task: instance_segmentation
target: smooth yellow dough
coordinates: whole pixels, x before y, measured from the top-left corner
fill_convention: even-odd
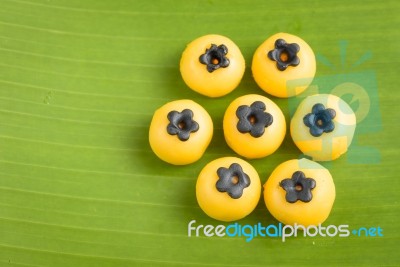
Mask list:
[[[279,221],[285,224],[292,225],[296,223],[303,226],[316,225],[323,223],[328,217],[332,208],[335,198],[335,186],[331,175],[329,171],[318,163],[305,159],[287,161],[277,166],[268,179],[264,186],[264,197],[265,203],[270,213]],[[312,198],[310,202],[305,202],[298,200],[293,203],[287,202],[286,197],[287,191],[280,185],[284,179],[291,178],[293,174],[298,171],[303,172],[306,178],[311,178],[315,180],[315,187],[311,190]]]
[[[226,142],[235,152],[244,157],[252,159],[265,157],[275,152],[281,144],[284,138],[286,131],[286,124],[284,115],[278,106],[272,101],[266,97],[254,94],[249,94],[235,99],[228,107],[225,113],[223,121],[223,129]],[[257,101],[264,103],[265,107],[265,111],[271,115],[273,120],[272,124],[264,128],[264,133],[259,137],[253,137],[249,132],[243,133],[238,130],[238,125],[239,119],[236,112],[241,105],[249,106]]]
[[[310,96],[303,100],[298,107],[291,121],[290,128],[291,135],[296,146],[306,155],[312,157],[313,160],[318,161],[327,161],[337,159],[348,150],[353,138],[356,126],[356,118],[354,113],[347,103],[335,95],[323,94],[318,95]],[[333,131],[329,132],[324,132],[319,136],[313,136],[310,132],[310,128],[304,122],[304,117],[308,114],[312,113],[313,106],[317,104],[322,104],[325,109],[333,109],[336,114],[332,121],[334,125]]]
[[[212,138],[213,132],[213,125],[211,117],[203,107],[191,100],[176,100],[166,104],[154,112],[149,131],[149,139],[150,145],[154,153],[162,160],[175,165],[183,165],[192,163],[201,158]],[[181,113],[186,109],[192,110],[193,114],[192,118],[198,125],[198,130],[190,133],[190,137],[185,141],[180,140],[177,134],[168,134],[167,127],[171,122],[168,117],[169,112],[176,111]],[[186,127],[185,122],[183,121],[177,123],[177,127]]]
[[[215,160],[209,163],[203,168],[198,177],[196,187],[196,195],[198,203],[201,208],[208,216],[221,221],[234,221],[243,218],[252,212],[257,205],[261,195],[261,184],[258,173],[250,164],[243,160],[235,157],[223,157]],[[248,177],[250,181],[250,184],[242,190],[242,195],[238,198],[233,198],[226,192],[222,192],[217,189],[217,183],[220,179],[220,178],[217,172],[220,167],[225,168],[225,171],[229,169],[232,164],[239,164],[242,170]],[[232,176],[232,179],[237,179],[237,177]]]
[[[185,83],[193,90],[203,95],[211,97],[219,97],[228,94],[238,86],[243,76],[245,69],[245,61],[237,45],[228,38],[220,35],[211,34],[196,39],[188,44],[182,55],[180,63],[180,72]],[[201,63],[199,59],[201,55],[205,54],[206,49],[210,49],[212,44],[215,44],[216,46],[225,45],[228,51],[225,57],[229,60],[229,64],[226,68],[221,67],[215,70],[210,73],[207,69],[207,65]]]
[[[254,54],[252,64],[252,70],[253,76],[257,84],[266,92],[277,97],[285,98],[297,95],[303,92],[311,83],[315,75],[316,69],[316,63],[315,56],[311,48],[305,41],[298,37],[287,33],[277,33],[266,40],[258,47]],[[275,41],[282,38],[288,44],[296,43],[299,47],[299,52],[296,53],[300,63],[296,66],[289,66],[284,70],[280,71],[277,67],[277,62],[268,57],[269,51],[275,50]]]

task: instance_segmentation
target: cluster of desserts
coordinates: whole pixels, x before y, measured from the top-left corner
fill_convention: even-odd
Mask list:
[[[280,164],[271,174],[264,186],[264,200],[269,212],[278,220],[286,224],[318,225],[327,219],[335,199],[335,186],[330,172],[315,161],[327,161],[336,159],[346,152],[352,141],[356,125],[356,119],[354,113],[345,101],[336,96],[327,94],[307,96],[299,105],[290,122],[290,133],[294,142],[303,154],[313,159],[293,159]],[[235,157],[227,157],[217,159],[207,164],[199,174],[196,186],[196,194],[199,206],[210,217],[224,221],[232,221],[241,219],[253,211],[261,196],[261,182],[257,171],[245,160]],[[213,122],[207,111],[200,105],[191,100],[184,99],[167,103],[155,112],[149,130],[149,140],[151,148],[159,158],[171,164],[182,165],[193,163],[202,157],[213,136]],[[265,96],[254,94],[239,97],[229,104],[223,117],[223,131],[226,142],[231,149],[239,155],[248,159],[263,158],[275,152],[283,142],[286,132],[285,116],[277,104]],[[314,53],[308,44],[299,37],[285,33],[279,33],[270,37],[257,48],[254,54],[251,69],[256,83],[267,93],[275,97],[286,98],[301,94],[311,83],[316,73],[316,63]],[[192,90],[210,97],[220,97],[229,93],[239,85],[245,71],[245,61],[237,45],[227,37],[216,35],[207,35],[190,42],[184,51],[180,63],[180,70],[183,80]],[[294,80],[302,80],[301,85],[292,88],[287,84]]]

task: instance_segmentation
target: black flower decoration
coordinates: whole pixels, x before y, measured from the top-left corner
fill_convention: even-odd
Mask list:
[[[229,168],[221,167],[217,170],[217,174],[219,178],[216,184],[216,187],[219,192],[227,192],[230,197],[234,199],[238,199],[242,196],[244,188],[248,187],[250,184],[250,179],[248,175],[244,173],[241,166],[236,163],[232,163]]]
[[[184,109],[182,112],[174,111],[169,112],[167,116],[170,122],[167,127],[167,132],[171,135],[177,135],[180,140],[182,141],[186,141],[190,138],[190,133],[198,131],[199,127],[198,123],[197,122],[193,120],[193,112],[189,109]]]
[[[300,50],[300,48],[298,44],[294,43],[288,44],[285,40],[281,39],[277,39],[275,42],[275,49],[272,50],[268,52],[268,58],[277,62],[277,67],[280,71],[284,71],[289,66],[296,66],[300,63],[300,59],[298,58],[297,54]]]
[[[230,62],[226,55],[228,52],[228,48],[224,45],[222,44],[218,46],[212,43],[210,49],[206,49],[205,54],[202,54],[199,58],[200,63],[207,65],[207,71],[211,73],[216,70],[220,68],[220,67],[225,68],[229,66]]]
[[[237,126],[238,131],[242,133],[247,133],[249,132],[251,136],[255,137],[259,137],[263,135],[265,128],[271,125],[273,121],[272,115],[265,111],[266,107],[264,103],[260,101],[254,101],[250,106],[244,105],[239,106],[236,111],[236,115],[239,119]]]
[[[284,179],[280,182],[280,186],[286,191],[286,201],[290,203],[294,203],[299,200],[303,202],[310,202],[312,199],[312,195],[311,190],[315,188],[316,184],[315,180],[311,178],[306,178],[304,173],[300,171],[297,171],[293,173],[291,178]]]
[[[321,136],[324,132],[328,133],[333,131],[335,127],[333,120],[335,118],[336,114],[335,110],[330,108],[325,109],[324,104],[316,103],[312,108],[312,112],[307,114],[303,119],[305,125],[310,128],[310,134],[315,137]]]

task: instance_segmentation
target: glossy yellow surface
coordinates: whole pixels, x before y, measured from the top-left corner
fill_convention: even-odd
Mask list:
[[[243,76],[245,69],[245,61],[238,46],[233,41],[226,37],[219,35],[212,34],[210,35],[202,36],[188,44],[182,55],[180,63],[180,71],[183,79],[189,88],[203,95],[211,97],[219,97],[228,94],[238,86]],[[211,47],[211,44],[215,44],[218,46],[223,44],[228,48],[228,52],[226,56],[230,62],[229,66],[225,68],[219,68],[211,73],[207,71],[207,66],[199,62],[199,57],[206,52],[205,51]]]
[[[328,217],[332,208],[335,198],[335,186],[330,172],[318,163],[305,159],[298,160],[297,159],[287,161],[277,166],[268,179],[264,186],[264,197],[265,203],[270,213],[279,221],[285,224],[292,225],[296,223],[304,226],[317,225],[324,222]],[[313,178],[316,183],[315,188],[311,190],[312,194],[312,198],[310,202],[303,202],[299,200],[294,203],[287,202],[285,198],[286,192],[280,185],[281,181],[287,178],[291,178],[293,173],[297,171],[301,171],[305,174],[306,178]]]
[[[307,97],[307,98],[300,103],[291,121],[290,130],[292,138],[297,147],[306,155],[317,161],[327,161],[337,159],[348,150],[353,138],[356,126],[356,118],[354,113],[347,103],[340,98],[334,95],[322,94]],[[310,128],[304,124],[303,119],[306,115],[312,111],[312,107],[318,103],[324,104],[325,108],[335,109],[336,115],[333,120],[335,127],[333,131],[329,133],[323,133],[320,137],[315,137],[310,134]]]
[[[286,124],[284,115],[278,106],[272,101],[266,97],[255,94],[249,94],[235,99],[228,107],[225,113],[223,121],[223,129],[226,142],[236,153],[247,158],[261,158],[269,155],[275,152],[281,144],[284,138],[286,131]],[[260,101],[264,103],[266,107],[265,111],[271,114],[273,118],[273,122],[270,126],[266,127],[263,135],[257,138],[250,135],[250,133],[242,133],[238,131],[237,124],[239,120],[236,115],[236,111],[240,105],[245,105],[249,106],[256,101]]]
[[[221,221],[234,221],[243,218],[252,212],[257,205],[261,195],[261,184],[259,176],[256,170],[250,164],[243,160],[235,157],[225,157],[214,160],[206,165],[199,174],[196,186],[196,195],[198,203],[201,208],[208,216]],[[216,184],[219,179],[217,172],[218,168],[223,167],[227,168],[234,163],[239,164],[250,179],[250,185],[243,190],[243,195],[237,199],[230,197],[227,192],[219,192],[216,187]]]
[[[253,76],[257,84],[266,92],[274,96],[284,98],[297,95],[301,93],[307,88],[314,78],[316,70],[316,63],[315,56],[310,46],[305,41],[298,37],[287,33],[277,33],[269,38],[258,47],[254,54],[252,64],[252,70]],[[286,70],[280,71],[276,66],[276,62],[268,58],[267,53],[275,48],[275,41],[278,39],[284,39],[288,43],[296,43],[301,47],[297,55],[301,61],[298,66],[288,66]]]
[[[203,107],[191,100],[177,100],[166,104],[154,112],[149,131],[149,139],[150,145],[154,153],[162,160],[175,165],[183,165],[193,163],[202,157],[212,138],[213,132],[213,125],[211,117]],[[199,128],[197,132],[192,132],[189,139],[186,141],[180,141],[177,135],[170,135],[167,131],[167,126],[169,123],[167,116],[170,111],[176,111],[181,112],[185,109],[190,109],[193,113],[193,120],[199,124]]]

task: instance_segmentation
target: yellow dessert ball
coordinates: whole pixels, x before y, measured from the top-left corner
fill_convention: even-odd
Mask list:
[[[277,33],[266,40],[258,47],[254,54],[252,64],[252,70],[253,76],[257,84],[266,92],[277,97],[285,98],[297,95],[303,92],[311,83],[315,75],[316,69],[316,63],[315,56],[311,48],[305,41],[298,37],[287,33]]]
[[[348,150],[353,138],[356,126],[356,118],[354,113],[348,104],[340,98],[334,95],[326,94],[320,94],[307,97],[301,102],[293,116],[290,126],[290,130],[292,138],[297,147],[306,155],[317,161],[327,161],[337,159]]]
[[[193,90],[203,95],[211,97],[219,97],[228,94],[238,86],[243,76],[245,69],[245,61],[237,45],[228,38],[220,35],[211,34],[198,38],[188,44],[182,55],[180,63],[180,72],[185,83]]]
[[[226,142],[236,153],[247,158],[261,158],[269,155],[275,152],[281,144],[284,138],[286,131],[286,124],[284,115],[278,106],[272,101],[266,97],[255,94],[251,94],[237,98],[228,106],[223,119],[223,130]]]
[[[235,157],[223,157],[215,160],[209,163],[203,168],[198,177],[196,187],[196,195],[199,206],[208,216],[221,221],[234,221],[243,218],[252,212],[258,204],[261,194],[261,183],[257,172],[250,164],[243,160]]]
[[[294,225],[294,224],[306,226],[322,224],[328,217],[332,208],[335,198],[335,186],[331,175],[329,171],[318,163],[305,159],[287,161],[277,166],[268,179],[264,186],[264,197],[265,203],[271,215],[281,222],[288,225]]]
[[[183,165],[192,163],[201,158],[210,142],[213,134],[213,125],[211,117],[203,107],[191,100],[176,100],[168,103],[155,111],[150,125],[149,134],[149,143],[154,153],[162,160],[171,164],[178,165]]]

